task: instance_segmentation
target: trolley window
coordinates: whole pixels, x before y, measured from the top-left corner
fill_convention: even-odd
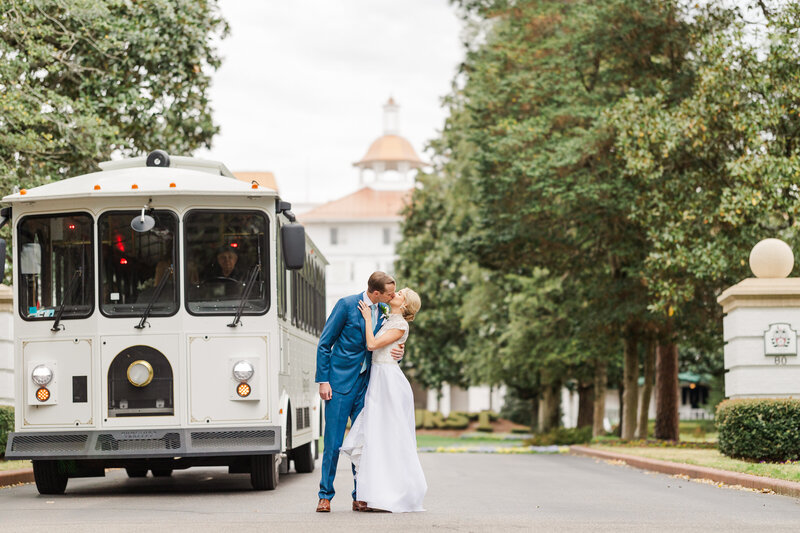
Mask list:
[[[208,315],[235,315],[241,306],[243,315],[265,314],[269,307],[269,292],[268,219],[264,213],[258,211],[204,210],[192,210],[184,218],[184,231],[186,262],[186,306],[189,313]]]
[[[132,222],[140,216],[141,210],[105,212],[98,220],[100,246],[100,261],[101,313],[111,317],[123,317],[140,316],[152,304],[149,316],[170,316],[177,312],[179,304],[177,277],[178,267],[177,239],[178,219],[173,212],[165,210],[149,210],[146,216],[153,218],[154,225],[145,231],[140,226],[138,231],[132,227]]]
[[[93,221],[90,215],[85,213],[72,213],[24,217],[18,225],[18,248],[19,312],[24,320],[53,320],[63,305],[62,319],[86,318],[92,314],[94,302],[93,262]]]

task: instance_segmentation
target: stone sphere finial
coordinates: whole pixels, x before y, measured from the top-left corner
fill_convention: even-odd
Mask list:
[[[768,238],[757,243],[753,248],[750,254],[749,261],[750,267],[754,275],[758,278],[787,278],[793,269],[794,261],[793,252],[788,244],[780,239]]]

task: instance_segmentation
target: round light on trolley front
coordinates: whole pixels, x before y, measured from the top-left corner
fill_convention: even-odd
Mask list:
[[[234,364],[233,369],[233,375],[236,381],[245,382],[252,378],[254,374],[254,369],[253,365],[249,361],[241,360]]]
[[[38,401],[43,402],[47,401],[50,397],[50,392],[47,388],[43,387],[40,387],[36,392],[36,397]]]
[[[127,378],[131,384],[137,387],[145,387],[151,382],[154,376],[153,366],[148,362],[144,360],[137,360],[130,364],[127,370]]]
[[[31,376],[33,382],[41,387],[43,387],[51,382],[53,378],[53,372],[50,368],[43,364],[36,366],[33,370]]]
[[[238,395],[241,397],[248,397],[251,392],[251,386],[244,382],[240,383],[239,383],[236,390]]]

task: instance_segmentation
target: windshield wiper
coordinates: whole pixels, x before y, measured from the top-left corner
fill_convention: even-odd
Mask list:
[[[71,295],[78,278],[82,278],[83,272],[83,267],[78,267],[75,271],[65,293],[62,301],[57,311],[54,323],[50,330],[55,332],[60,330],[60,322],[68,300]]]
[[[141,317],[139,324],[133,327],[137,329],[144,329],[148,317],[154,304],[159,297],[166,283],[166,282],[173,273],[173,264],[170,264],[168,269],[165,272],[158,284],[149,303]]]
[[[230,324],[227,324],[228,327],[236,327],[240,323],[240,319],[246,302],[253,287],[258,274],[261,269],[261,264],[256,264],[251,270],[249,274],[248,280],[243,292],[242,297],[235,316],[233,320]]]

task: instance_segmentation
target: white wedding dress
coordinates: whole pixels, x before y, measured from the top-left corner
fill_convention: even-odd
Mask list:
[[[417,453],[413,394],[409,383],[398,364],[391,356],[390,351],[397,344],[405,342],[408,336],[408,323],[398,314],[392,314],[378,331],[376,338],[391,329],[401,329],[405,331],[400,339],[391,345],[375,350],[372,355],[372,366],[364,406],[351,428],[341,447],[341,453],[349,456],[356,469],[356,485],[357,499],[366,502],[368,507],[394,512],[424,511],[422,504],[427,489],[427,485]]]

